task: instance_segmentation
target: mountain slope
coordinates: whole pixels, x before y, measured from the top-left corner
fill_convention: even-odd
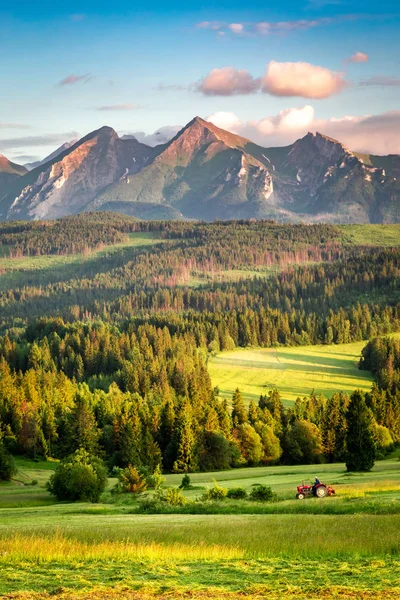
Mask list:
[[[13,163],[4,156],[0,154],[0,199],[6,194],[10,185],[21,177],[27,173],[27,169],[23,166]]]
[[[73,146],[79,140],[73,140],[69,142],[66,142],[42,160],[31,163],[27,163],[24,165],[28,171],[32,170],[43,165],[48,162],[52,160]]]
[[[104,127],[87,136],[53,159],[31,171],[15,184],[0,204],[0,218],[13,219],[42,219],[55,218],[81,212],[87,204],[106,186],[124,176],[129,172],[137,172],[148,158],[151,151],[148,147],[134,140],[121,140],[112,128]]]
[[[144,219],[229,219],[270,218],[294,222],[371,223],[400,223],[400,155],[380,156],[354,153],[339,142],[319,133],[310,133],[289,146],[278,148],[263,148],[244,138],[226,131],[196,116],[168,142],[153,148],[140,143],[132,136],[121,138],[108,126],[92,133],[8,186],[6,196],[0,197],[0,219],[24,219],[53,218],[90,210],[116,211]]]
[[[144,205],[172,206],[186,217],[204,219],[245,217],[249,214],[260,217],[263,212],[263,207],[272,194],[272,179],[267,166],[268,158],[261,159],[262,149],[252,144],[246,139],[223,130],[208,122],[196,117],[169,142],[156,148],[156,153],[152,161],[133,177],[128,177],[112,185],[98,196],[87,208],[98,209],[104,206],[111,210],[115,204],[132,202],[132,211],[137,205],[139,217]],[[252,147],[258,149],[258,156]]]

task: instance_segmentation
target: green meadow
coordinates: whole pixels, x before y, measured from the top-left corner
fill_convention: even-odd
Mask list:
[[[343,241],[356,245],[360,245],[388,247],[396,247],[400,246],[400,224],[394,224],[389,225],[385,224],[379,224],[357,225],[341,225],[337,226],[341,232]]]
[[[340,391],[351,393],[356,389],[370,390],[373,379],[371,373],[358,370],[358,362],[366,341],[328,346],[312,346],[286,347],[267,349],[239,349],[219,354],[209,361],[209,370],[213,385],[218,387],[222,396],[231,397],[235,389],[239,388],[246,399],[258,401],[260,394],[267,394],[270,389],[278,388],[284,401],[293,402],[298,397],[309,395],[312,391],[328,396]]]
[[[190,500],[198,497],[215,480],[225,487],[245,487],[249,492],[255,483],[269,484],[278,496],[273,503],[248,503],[250,513],[235,513],[234,501],[226,500],[208,505],[206,514],[140,514],[137,497],[130,497],[123,503],[114,502],[108,489],[99,504],[55,503],[44,488],[55,463],[18,460],[19,471],[14,482],[0,485],[0,598],[54,598],[65,599],[86,598],[223,598],[400,598],[400,473],[398,456],[394,454],[387,460],[378,462],[370,473],[347,474],[343,464],[238,469],[216,473],[191,474],[192,488],[185,493]],[[317,473],[323,481],[336,486],[337,498],[294,500],[296,487],[302,480],[310,481]],[[165,485],[177,487],[182,475],[167,475]],[[237,507],[244,510],[244,500]]]
[[[86,254],[84,253],[60,255],[48,255],[14,258],[0,256],[0,290],[5,290],[14,287],[20,287],[28,285],[46,284],[71,278],[77,277],[81,274],[90,272],[94,273],[110,269],[111,260],[113,264],[118,257],[122,266],[137,249],[148,247],[158,243],[167,243],[158,237],[156,233],[150,232],[127,233],[126,240],[120,243],[101,247]]]

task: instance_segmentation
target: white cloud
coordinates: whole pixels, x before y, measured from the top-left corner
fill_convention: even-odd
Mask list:
[[[135,110],[139,108],[141,108],[136,104],[115,104],[117,105],[112,105],[97,107],[96,110],[101,111],[128,111]]]
[[[74,132],[60,133],[56,133],[38,136],[30,136],[18,138],[14,138],[0,139],[0,149],[22,149],[29,147],[49,146],[54,145],[60,145],[66,141],[64,140],[79,138],[79,133],[72,131]]]
[[[342,73],[335,72],[323,67],[301,62],[286,62],[282,63],[275,61],[270,61],[267,67],[266,73],[262,80],[262,87],[263,91],[275,96],[294,96],[306,98],[319,99],[326,98],[343,90],[347,84],[344,79]]]
[[[0,129],[30,129],[31,127],[32,126],[22,124],[12,123],[0,123]]]
[[[182,129],[182,125],[176,125],[174,126],[168,126],[162,127],[157,130],[151,134],[147,134],[144,132],[134,132],[130,135],[132,135],[140,142],[148,145],[153,147],[157,145],[166,143],[171,139]]]
[[[242,34],[244,31],[244,24],[240,23],[231,23],[228,27],[231,31],[232,33],[237,34]]]
[[[340,141],[353,151],[364,152],[370,152],[376,154],[400,154],[400,111],[388,112],[376,115],[348,116],[339,118],[321,119],[316,118],[314,108],[310,105],[306,105],[301,108],[289,108],[276,115],[257,120],[243,122],[233,113],[215,113],[209,116],[208,120],[221,127],[243,136],[265,147],[288,145],[309,132],[318,131]]]
[[[244,29],[251,34],[264,36],[273,34],[278,35],[287,34],[298,31],[303,31],[319,27],[338,24],[345,22],[351,22],[359,20],[374,20],[378,18],[376,15],[362,14],[347,14],[328,17],[322,17],[311,19],[305,19],[282,21],[260,21],[241,23],[231,23],[218,20],[203,21],[196,24],[196,28],[214,31],[225,30],[230,31],[234,34],[243,33]],[[337,3],[333,0],[329,3]]]

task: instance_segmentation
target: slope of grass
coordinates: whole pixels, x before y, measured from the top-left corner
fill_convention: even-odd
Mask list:
[[[342,234],[342,238],[345,242],[363,246],[366,245],[371,246],[394,247],[400,246],[400,224],[395,224],[389,225],[383,224],[369,225],[339,225]]]
[[[351,393],[357,388],[367,392],[370,388],[373,378],[369,372],[358,370],[357,364],[366,341],[347,344],[327,346],[312,346],[271,349],[239,349],[219,354],[209,362],[209,370],[213,385],[219,387],[222,396],[231,397],[235,389],[239,388],[247,400],[257,400],[261,394],[267,394],[270,389],[278,387],[284,401],[294,401],[298,396],[302,397],[314,391],[328,396],[341,391]]]
[[[135,506],[72,504],[65,503],[33,507],[29,489],[19,508],[0,508],[0,597],[17,599],[102,600],[113,598],[129,600],[160,598],[260,599],[303,598],[373,598],[377,600],[399,598],[400,506],[400,473],[397,456],[378,462],[371,473],[347,474],[342,464],[238,469],[224,472],[191,474],[192,484],[196,489],[187,492],[188,496],[201,493],[202,488],[215,478],[227,487],[242,486],[250,490],[253,483],[267,483],[283,498],[293,497],[296,485],[303,479],[309,480],[317,472],[322,479],[337,486],[338,498],[281,501],[257,506],[274,509],[296,507],[300,514],[176,514],[148,515],[134,514]],[[9,489],[24,480],[38,479],[38,486],[42,489],[55,464],[18,459],[19,472],[15,483],[0,485],[0,498],[6,497]],[[360,501],[368,496],[377,504],[391,503],[396,510],[389,514],[360,514]],[[311,511],[333,508],[341,503],[352,507],[353,514],[306,514]],[[179,485],[182,475],[168,475],[166,485]]]
[[[156,237],[156,233],[148,232],[136,232],[128,235],[126,241],[117,244],[105,246],[88,254],[48,255],[16,258],[0,257],[0,290],[39,284],[44,285],[68,279],[78,278],[84,274],[90,273],[93,275],[98,272],[108,269],[107,262],[113,259],[116,255],[120,256],[121,265],[129,260],[131,252],[138,248],[151,246],[166,241]]]

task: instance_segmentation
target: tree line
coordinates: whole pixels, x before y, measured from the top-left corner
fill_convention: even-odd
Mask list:
[[[328,399],[312,393],[306,398],[300,398],[289,409],[283,405],[277,389],[246,406],[240,391],[236,391],[230,403],[219,396],[219,391],[212,388],[206,365],[207,350],[199,348],[192,333],[171,333],[166,326],[162,329],[146,323],[123,331],[104,323],[65,323],[60,319],[43,319],[27,328],[24,336],[17,341],[6,336],[0,339],[0,411],[1,437],[12,452],[35,456],[63,458],[82,448],[90,454],[104,458],[109,466],[146,468],[152,471],[160,464],[164,470],[176,472],[204,471],[263,464],[301,464],[345,460],[347,450],[348,412],[353,398],[339,392]],[[363,396],[358,392],[353,395],[368,414],[369,429],[377,449],[382,455],[400,441],[400,392],[388,393],[375,386],[370,393]]]

